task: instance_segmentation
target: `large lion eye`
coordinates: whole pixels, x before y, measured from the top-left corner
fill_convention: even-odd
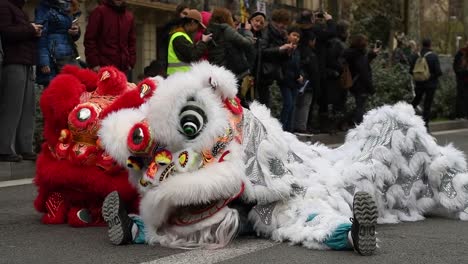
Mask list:
[[[147,154],[151,151],[155,144],[150,128],[145,120],[135,124],[129,132],[127,139],[127,144],[130,151],[135,154]]]
[[[180,132],[190,139],[196,138],[201,131],[204,127],[207,121],[206,115],[204,111],[197,103],[193,101],[189,101],[182,109],[179,115],[180,123]]]

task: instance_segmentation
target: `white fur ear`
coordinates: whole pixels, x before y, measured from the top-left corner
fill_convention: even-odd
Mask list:
[[[222,67],[210,64],[204,60],[203,62],[194,63],[192,66],[191,72],[197,76],[201,77],[207,86],[212,87],[215,93],[220,96],[223,100],[227,98],[233,98],[236,96],[238,88],[237,80],[234,74],[230,71]]]
[[[98,133],[102,146],[121,166],[126,167],[127,158],[132,155],[128,149],[127,142],[128,133],[134,125],[144,119],[145,117],[144,113],[139,109],[132,108],[134,109],[123,109],[109,114],[101,123],[101,127]]]

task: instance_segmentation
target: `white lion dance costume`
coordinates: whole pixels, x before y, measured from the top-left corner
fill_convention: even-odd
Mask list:
[[[319,144],[312,145],[301,142],[292,134],[283,132],[279,123],[264,106],[253,103],[249,110],[242,109],[236,96],[237,88],[234,75],[225,69],[205,63],[198,63],[188,73],[177,73],[165,79],[156,78],[157,87],[152,97],[138,109],[125,109],[112,113],[103,121],[100,135],[104,147],[121,164],[129,167],[131,182],[138,187],[142,198],[140,208],[142,222],[134,217],[136,224],[127,216],[117,193],[110,194],[104,203],[103,214],[109,225],[109,235],[113,243],[142,242],[180,248],[214,248],[226,246],[237,234],[247,231],[250,225],[256,233],[278,241],[287,241],[316,249],[336,249],[353,248],[362,255],[372,254],[376,247],[375,224],[423,220],[425,214],[436,213],[464,220],[468,220],[468,173],[463,153],[450,146],[440,147],[426,131],[422,119],[416,116],[411,106],[403,103],[370,111],[362,124],[348,133],[345,144],[334,150]]]

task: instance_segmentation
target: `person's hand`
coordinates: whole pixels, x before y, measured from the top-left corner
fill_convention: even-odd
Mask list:
[[[69,34],[73,36],[75,36],[79,34],[79,26],[75,24],[72,24],[72,26],[68,31]]]
[[[251,31],[252,27],[250,23],[247,21],[245,23],[245,27],[244,25],[245,30]]]
[[[327,21],[333,19],[333,17],[329,14],[326,12],[324,14],[324,19]]]
[[[304,82],[304,79],[302,75],[300,75],[300,77],[296,80],[301,84],[305,83]]]
[[[96,66],[92,68],[93,71],[98,72],[100,70],[100,66]]]
[[[42,66],[40,69],[40,71],[44,74],[50,74],[51,72],[50,67],[48,66]]]
[[[202,42],[206,42],[205,43],[210,41],[212,40],[212,36],[213,34],[212,33],[205,35],[206,34],[202,34]]]
[[[279,48],[280,51],[288,51],[293,49],[294,45],[290,43],[286,43],[288,44],[284,44],[281,46]]]
[[[39,24],[31,23],[31,24],[33,27],[35,31],[35,35],[36,37],[40,37],[42,33],[43,26]]]

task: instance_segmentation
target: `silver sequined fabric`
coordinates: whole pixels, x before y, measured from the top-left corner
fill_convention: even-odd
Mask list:
[[[270,225],[271,223],[273,211],[276,205],[276,203],[268,203],[270,204],[261,205],[257,205],[252,208],[255,210],[255,211],[259,216],[262,222],[266,225]]]
[[[246,174],[249,179],[253,185],[259,185],[266,186],[264,173],[262,170],[257,158],[257,154],[260,144],[267,136],[267,132],[265,128],[261,122],[249,111],[244,111],[243,128],[243,135],[244,161],[246,169]]]
[[[447,171],[442,178],[441,183],[439,187],[439,192],[441,192],[447,195],[450,199],[454,199],[457,195],[457,193],[454,187],[453,186],[453,179],[457,173],[458,172],[452,169],[448,169]]]

